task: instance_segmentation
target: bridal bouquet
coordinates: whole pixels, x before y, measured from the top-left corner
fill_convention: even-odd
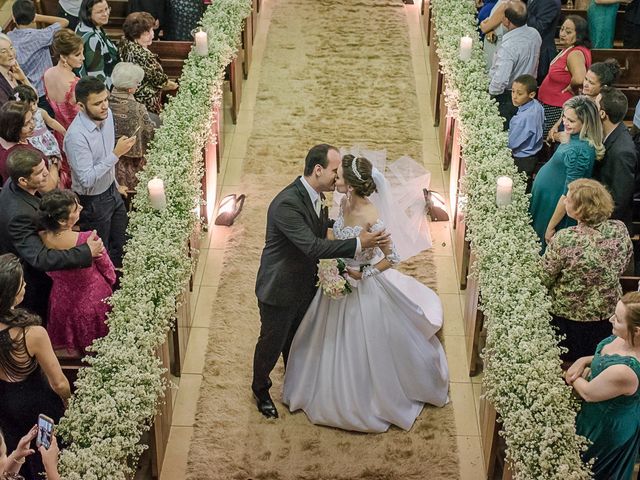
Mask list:
[[[321,288],[324,294],[333,299],[338,299],[352,292],[352,279],[349,277],[345,262],[341,259],[320,259],[318,267],[318,281],[317,285]]]

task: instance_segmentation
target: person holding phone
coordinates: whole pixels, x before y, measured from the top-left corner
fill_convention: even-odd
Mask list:
[[[0,255],[0,427],[3,432],[8,450],[13,450],[17,448],[24,433],[32,428],[41,413],[57,423],[64,413],[64,405],[71,395],[69,382],[64,375],[52,347],[46,330],[40,326],[40,318],[21,308],[16,308],[23,299],[26,286],[19,258],[12,254]],[[37,473],[44,469],[39,455],[29,455],[24,458],[25,462],[20,469],[20,474],[27,478],[37,478]]]

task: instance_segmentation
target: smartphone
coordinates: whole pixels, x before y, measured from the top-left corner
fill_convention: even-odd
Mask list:
[[[49,417],[41,413],[38,418],[38,432],[36,440],[36,446],[44,445],[45,449],[50,449],[54,425],[54,421]]]

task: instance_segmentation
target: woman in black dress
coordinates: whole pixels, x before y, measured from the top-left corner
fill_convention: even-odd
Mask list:
[[[63,414],[65,404],[70,396],[70,385],[63,373],[53,350],[46,330],[40,326],[40,318],[17,306],[23,299],[26,285],[23,278],[22,269],[19,259],[12,254],[0,255],[0,424],[8,450],[14,450],[23,435],[36,424],[40,413],[47,415],[57,423]],[[38,473],[44,471],[39,453],[27,457],[20,472],[26,479],[39,478]]]

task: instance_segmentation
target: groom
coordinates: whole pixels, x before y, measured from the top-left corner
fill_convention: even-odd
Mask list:
[[[326,234],[331,222],[328,217],[328,209],[321,204],[325,197],[322,192],[333,191],[341,156],[335,147],[322,143],[310,149],[305,160],[304,176],[298,178],[275,197],[268,208],[265,246],[263,250],[256,282],[256,291],[261,320],[261,328],[254,355],[252,389],[259,410],[266,418],[278,418],[278,412],[269,394],[272,383],[269,377],[281,354],[286,365],[293,337],[316,291],[317,261],[322,258],[353,258],[363,248],[368,248],[388,242],[388,235],[384,232],[370,233],[364,229],[359,237],[345,240],[326,240]]]

